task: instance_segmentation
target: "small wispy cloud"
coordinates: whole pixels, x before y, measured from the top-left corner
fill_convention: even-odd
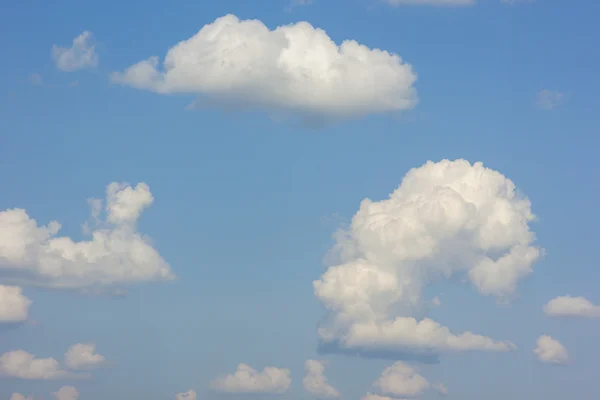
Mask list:
[[[559,106],[564,103],[565,98],[565,94],[562,92],[545,89],[537,93],[535,104],[536,108],[543,110],[551,110]]]
[[[67,72],[71,72],[80,69],[97,66],[99,59],[98,55],[95,52],[95,46],[90,43],[92,34],[85,30],[83,33],[75,38],[70,48],[66,48],[55,45],[52,46],[52,57],[57,67],[61,70]]]
[[[42,76],[38,73],[34,73],[29,76],[29,82],[33,85],[41,85],[42,83]]]

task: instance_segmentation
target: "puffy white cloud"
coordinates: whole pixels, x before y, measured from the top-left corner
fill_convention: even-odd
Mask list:
[[[378,380],[376,380],[373,384],[379,391],[387,395],[414,397],[420,395],[426,390],[430,388],[431,384],[421,375],[417,371],[417,370],[402,362],[395,362],[392,366],[385,369]]]
[[[329,258],[331,265],[321,278],[313,283],[315,295],[330,312],[318,330],[322,343],[334,345],[346,350],[379,352],[384,351],[435,353],[468,350],[505,351],[513,349],[514,345],[469,332],[457,334],[429,318],[418,320],[411,316],[422,311],[424,287],[433,282],[458,276],[467,278],[480,294],[496,296],[499,300],[507,300],[515,292],[518,282],[532,272],[532,265],[544,251],[532,245],[535,237],[528,224],[534,220],[529,199],[518,194],[513,182],[498,172],[484,167],[482,163],[471,164],[465,160],[430,162],[405,174],[400,186],[384,201],[363,200],[349,227],[335,234],[336,243]]]
[[[196,400],[197,394],[196,396],[196,392],[190,389],[189,391],[182,393],[177,394],[176,396],[176,400]]]
[[[10,400],[33,400],[33,396],[28,396],[26,397],[25,395],[18,393],[13,393],[11,396]]]
[[[568,353],[565,347],[561,343],[550,336],[546,335],[541,335],[537,341],[537,347],[533,351],[541,362],[558,365],[566,364],[568,361]]]
[[[57,400],[77,400],[79,397],[79,393],[77,389],[71,386],[63,386],[56,392],[52,393],[52,397]]]
[[[340,396],[340,392],[328,383],[326,377],[324,376],[325,362],[317,360],[307,360],[305,363],[305,370],[306,374],[303,380],[303,385],[304,389],[318,398],[327,398],[338,397]]]
[[[544,110],[550,110],[555,108],[563,103],[565,96],[562,92],[545,89],[539,92],[536,97],[535,104],[537,108]]]
[[[290,369],[271,367],[266,367],[260,372],[245,364],[239,364],[235,373],[219,377],[211,382],[211,387],[216,391],[228,393],[263,394],[281,394],[287,391],[291,384]]]
[[[71,369],[82,369],[95,367],[101,365],[105,362],[105,357],[96,353],[96,346],[92,343],[79,343],[70,347],[65,354],[65,365]]]
[[[152,246],[147,239],[137,232],[135,224],[142,211],[152,203],[153,198],[147,185],[142,182],[133,187],[124,184],[112,183],[107,187],[107,197],[105,202],[98,199],[91,201],[94,224],[93,230],[85,226],[92,239],[77,242],[68,237],[56,236],[62,226],[54,220],[45,226],[41,226],[22,209],[17,208],[0,211],[0,277],[24,284],[29,284],[59,288],[81,288],[85,287],[151,281],[169,280],[175,278],[170,267]],[[105,221],[100,217],[103,212],[107,215]]]
[[[600,306],[594,304],[586,298],[580,296],[574,297],[568,295],[566,296],[559,296],[549,301],[543,308],[545,314],[555,317],[570,317],[593,318],[600,318]]]
[[[442,6],[463,6],[474,5],[476,2],[476,0],[385,0],[388,4],[393,6],[410,5],[419,5]]]
[[[6,322],[10,323],[26,321],[28,319],[29,309],[32,301],[23,295],[21,287],[0,285],[0,323]]]
[[[5,353],[0,356],[0,376],[31,380],[51,380],[69,378],[84,377],[84,375],[76,375],[63,369],[60,365],[58,361],[53,358],[37,358],[33,355],[23,350],[16,350]]]
[[[123,72],[115,72],[110,76],[113,82],[163,94],[174,93],[196,93],[216,104],[238,108],[266,110],[277,116],[297,115],[304,119],[325,119],[356,118],[369,114],[399,111],[413,108],[418,103],[415,87],[416,76],[409,64],[404,63],[400,56],[377,49],[371,49],[352,40],[346,40],[338,46],[324,31],[305,22],[282,26],[271,30],[259,20],[240,20],[234,15],[228,14],[203,27],[196,35],[175,45],[166,54],[163,71],[159,67],[159,58],[154,56],[131,66]]]
[[[70,48],[65,48],[55,45],[52,46],[52,57],[57,67],[63,71],[70,72],[80,69],[97,66],[99,58],[95,51],[95,46],[90,43],[92,34],[85,30],[83,33],[75,38]]]

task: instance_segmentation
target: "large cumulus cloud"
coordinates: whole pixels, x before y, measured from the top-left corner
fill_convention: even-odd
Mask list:
[[[505,351],[515,348],[512,343],[469,332],[457,333],[429,318],[418,319],[414,316],[423,303],[423,289],[433,282],[458,276],[465,277],[480,294],[495,296],[505,301],[515,292],[518,282],[532,272],[532,265],[544,251],[533,245],[535,237],[528,225],[535,219],[528,199],[518,194],[513,182],[498,172],[485,167],[480,163],[472,164],[464,160],[430,162],[408,172],[397,189],[382,201],[363,200],[349,227],[337,233],[334,250],[335,261],[320,278],[313,283],[315,294],[329,312],[319,328],[318,333],[322,342],[342,349],[363,352],[411,352],[433,354],[466,350]]]
[[[353,40],[347,40],[338,45],[324,31],[305,22],[282,26],[271,30],[259,20],[241,20],[234,15],[228,14],[203,27],[196,35],[175,45],[167,52],[162,70],[157,56],[141,61],[120,72],[110,75],[113,82],[163,94],[176,93],[199,93],[214,102],[242,108],[261,109],[277,115],[293,114],[305,119],[333,119],[359,117],[369,114],[391,112],[413,108],[418,101],[414,86],[416,76],[410,65],[405,63],[398,55],[377,49],[372,49]]]

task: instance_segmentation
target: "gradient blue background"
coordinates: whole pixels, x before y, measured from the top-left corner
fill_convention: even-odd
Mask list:
[[[372,0],[317,0],[315,4],[286,11],[288,1],[175,1],[138,0],[93,2],[87,1],[5,1],[0,8],[0,209],[23,207],[43,225],[54,218],[63,224],[62,233],[81,239],[81,224],[89,215],[86,198],[102,196],[109,181],[148,182],[156,203],[141,216],[140,231],[149,235],[179,278],[170,284],[139,285],[126,298],[86,297],[71,293],[25,288],[25,294],[34,300],[30,316],[38,323],[0,332],[0,353],[21,348],[41,357],[61,358],[70,345],[91,340],[112,365],[96,372],[94,381],[75,382],[0,380],[0,398],[8,399],[13,391],[44,396],[70,383],[81,392],[81,400],[126,399],[173,399],[175,394],[193,388],[201,399],[213,399],[206,384],[217,375],[232,372],[240,361],[259,369],[269,365],[292,369],[293,386],[286,399],[311,398],[302,389],[303,361],[317,357],[316,325],[324,312],[312,292],[312,283],[323,271],[322,257],[331,244],[331,234],[342,223],[349,220],[363,198],[382,199],[398,185],[406,171],[429,160],[462,158],[480,162],[507,175],[532,200],[538,243],[549,252],[519,289],[520,299],[511,306],[498,306],[493,299],[479,297],[470,287],[450,284],[434,288],[443,304],[430,315],[455,331],[468,330],[517,343],[519,351],[507,354],[474,353],[443,357],[440,364],[421,367],[426,378],[446,383],[452,400],[531,400],[598,399],[599,321],[553,320],[543,316],[541,306],[555,296],[572,293],[600,303],[598,262],[599,128],[600,56],[598,49],[600,4],[595,1],[540,0],[509,5],[490,0],[466,8],[406,7],[391,8]],[[109,84],[108,74],[155,54],[162,58],[168,49],[225,13],[262,20],[269,27],[305,20],[323,29],[337,42],[347,39],[400,54],[418,73],[419,106],[404,117],[376,116],[311,130],[272,121],[263,113],[233,114],[184,110],[192,96],[163,96]],[[330,362],[325,373],[346,399],[359,399],[389,361],[325,355]],[[66,46],[85,29],[94,33],[101,64],[93,71],[58,72],[49,57],[52,44]],[[539,364],[531,349],[544,332],[563,342],[574,362],[566,368]],[[569,100],[552,111],[537,110],[533,105],[536,93],[544,88],[566,92]],[[44,85],[30,85],[28,75],[41,73]]]

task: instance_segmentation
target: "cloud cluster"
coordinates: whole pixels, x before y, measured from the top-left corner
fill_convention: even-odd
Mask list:
[[[318,332],[321,340],[347,350],[370,351],[448,352],[470,350],[505,351],[515,348],[513,344],[469,332],[454,334],[447,328],[428,318],[418,320],[412,316],[422,305],[423,288],[433,282],[457,276],[467,278],[481,295],[493,295],[502,300],[509,299],[516,289],[518,282],[532,272],[532,265],[543,252],[532,244],[535,237],[529,226],[534,219],[529,199],[519,195],[513,182],[498,172],[485,167],[480,163],[471,164],[464,160],[435,162],[430,162],[408,172],[397,189],[384,201],[363,200],[348,229],[338,232],[332,254],[336,259],[319,280],[313,282],[315,294],[329,312],[328,317],[320,326]]]
[[[29,380],[47,380],[88,378],[89,374],[76,373],[63,368],[57,360],[53,358],[37,358],[33,355],[23,350],[14,350],[0,355],[0,376]],[[87,369],[101,365],[105,360],[103,356],[95,353],[95,346],[88,344],[75,344],[69,348],[65,355],[65,366],[72,370]]]
[[[134,187],[125,184],[111,183],[106,189],[106,200],[94,199],[90,201],[92,208],[93,228],[86,227],[92,239],[77,242],[70,238],[57,236],[61,226],[56,220],[42,227],[22,209],[17,208],[0,211],[0,278],[15,282],[57,288],[82,288],[90,286],[122,284],[155,280],[171,280],[174,276],[169,266],[144,236],[137,232],[136,223],[142,211],[153,203],[153,197],[147,185],[141,182]],[[102,213],[106,214],[106,219],[102,218]]]
[[[559,365],[565,364],[570,360],[566,348],[561,343],[550,336],[546,335],[541,335],[537,341],[537,347],[533,351],[541,362],[550,364]]]
[[[211,382],[211,386],[215,391],[227,393],[264,394],[281,394],[286,392],[289,388],[291,384],[290,369],[271,367],[266,367],[260,372],[245,364],[239,364],[236,369],[235,373],[219,377]]]
[[[576,317],[593,319],[591,318],[600,318],[600,306],[594,304],[586,298],[580,296],[576,297],[570,296],[560,296],[551,300],[545,305],[543,309],[546,315],[554,317]]]
[[[99,58],[95,51],[95,46],[90,43],[92,34],[85,30],[84,32],[75,38],[70,48],[61,47],[56,45],[52,45],[52,57],[57,67],[62,71],[69,72],[85,68],[94,67],[98,65]]]
[[[339,391],[329,384],[324,374],[325,362],[317,360],[307,360],[305,363],[305,372],[306,374],[303,380],[303,385],[304,389],[319,399],[332,398],[338,397],[341,395]]]
[[[158,57],[154,56],[129,67],[123,72],[115,72],[110,76],[113,82],[163,94],[174,93],[189,93],[200,94],[213,103],[236,108],[266,110],[278,116],[294,115],[306,119],[326,119],[355,118],[370,114],[392,112],[411,109],[418,103],[415,87],[416,76],[409,64],[404,63],[400,56],[377,49],[371,49],[352,40],[346,40],[338,46],[324,31],[304,22],[278,27],[271,30],[259,20],[241,20],[230,13],[206,25],[194,36],[177,44],[168,51],[161,71]]]
[[[57,360],[53,358],[37,358],[33,355],[23,350],[16,350],[5,353],[0,356],[0,376],[31,380],[53,380],[67,378],[74,378],[78,376],[62,368]]]
[[[0,323],[12,323],[23,322],[28,319],[30,304],[31,306],[32,301],[23,295],[20,287],[1,285],[0,283]]]

